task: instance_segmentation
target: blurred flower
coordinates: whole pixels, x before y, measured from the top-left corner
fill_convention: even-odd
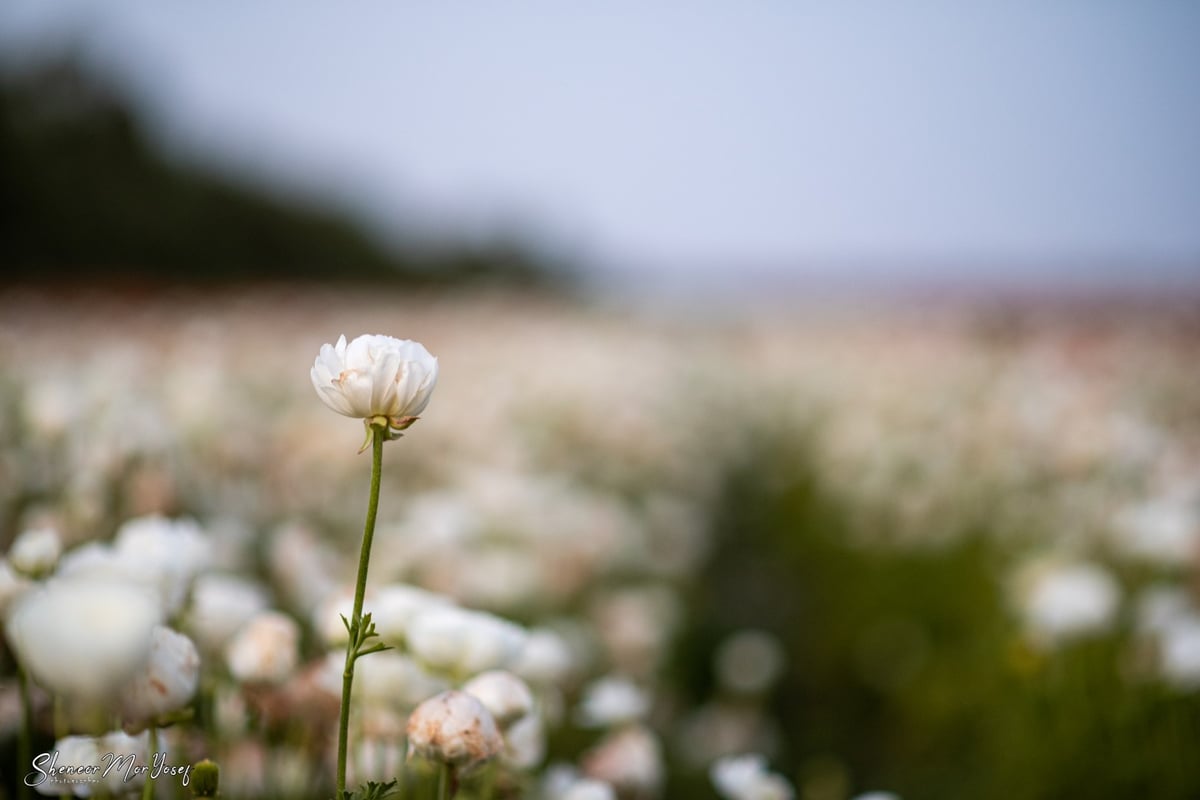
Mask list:
[[[575,781],[565,788],[561,793],[554,795],[554,800],[616,800],[617,796],[612,786],[602,781],[588,778],[583,778]]]
[[[718,678],[723,686],[733,691],[749,694],[765,692],[774,684],[782,672],[785,659],[782,646],[776,637],[767,632],[755,630],[744,630],[734,634],[723,641],[715,654],[715,665]]]
[[[16,537],[9,550],[8,560],[14,569],[30,577],[35,577],[49,573],[57,562],[62,550],[62,543],[56,530],[48,527],[38,527],[26,530]]]
[[[782,776],[768,771],[765,758],[757,753],[725,757],[715,761],[710,770],[710,777],[718,792],[728,800],[791,800],[794,795],[793,789]]]
[[[520,655],[527,637],[526,632],[517,625],[490,614],[448,606],[427,608],[416,615],[406,630],[409,650],[419,659],[433,668],[446,670],[456,675],[465,676],[491,669],[507,668]]]
[[[57,574],[73,576],[102,576],[141,585],[156,592],[168,615],[180,610],[191,586],[192,579],[208,565],[211,555],[209,542],[197,524],[190,520],[171,520],[161,516],[153,515],[132,519],[122,524],[111,547],[98,543],[90,543],[74,549],[63,555]]]
[[[1173,621],[1160,632],[1160,668],[1165,679],[1170,683],[1182,689],[1189,690],[1200,688],[1200,616],[1193,614]]]
[[[502,751],[504,743],[495,723],[487,709],[474,697],[463,692],[451,690],[437,695],[420,704],[410,716],[407,729],[410,752],[417,753],[431,760],[469,769],[495,757]]]
[[[346,416],[365,419],[379,416],[388,418],[393,427],[403,427],[405,418],[416,417],[425,408],[436,383],[438,374],[438,362],[420,343],[379,335],[361,335],[347,344],[344,336],[340,336],[336,345],[323,344],[311,372],[311,380],[321,400],[331,409]]]
[[[609,783],[620,792],[634,795],[657,794],[664,778],[664,768],[660,743],[649,729],[640,725],[631,725],[611,734],[583,756],[582,765],[583,771],[587,776]]]
[[[1049,641],[1104,630],[1114,618],[1121,592],[1116,582],[1106,570],[1093,564],[1078,563],[1071,565],[1051,567],[1034,575],[1023,602],[1025,615],[1034,635],[1041,640]]]
[[[104,700],[112,690],[128,679],[145,663],[151,644],[154,627],[162,619],[158,604],[140,588],[109,580],[81,578],[57,578],[19,598],[12,610],[7,625],[8,638],[22,664],[39,684],[52,692],[92,700]]]
[[[237,680],[244,682],[279,683],[287,679],[297,666],[300,631],[298,624],[290,617],[277,611],[266,611],[258,614],[243,626],[226,648],[226,662],[230,671]]]
[[[121,691],[122,716],[128,722],[137,723],[150,722],[186,706],[195,693],[199,679],[200,659],[195,646],[187,636],[160,625],[154,629],[147,663]]]
[[[535,712],[531,712],[511,723],[503,730],[504,748],[501,758],[503,763],[518,770],[530,770],[537,766],[544,759],[546,751],[545,731],[541,716]]]
[[[649,698],[645,692],[626,679],[618,677],[605,677],[594,682],[586,687],[578,711],[579,722],[586,727],[607,727],[642,719],[649,712],[650,703]]]
[[[464,685],[461,690],[477,698],[488,710],[502,730],[518,719],[530,713],[533,709],[533,696],[528,686],[519,678],[508,671],[500,670],[492,670],[478,674]]]
[[[557,685],[566,681],[577,668],[576,659],[569,644],[560,634],[547,628],[533,628],[529,633],[521,653],[512,669],[517,674],[536,685]]]
[[[209,573],[199,576],[194,583],[187,620],[189,629],[195,636],[200,645],[210,651],[217,651],[223,648],[242,625],[268,606],[268,595],[261,586],[247,579],[220,573]]]

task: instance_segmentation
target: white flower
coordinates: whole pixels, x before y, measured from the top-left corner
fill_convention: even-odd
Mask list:
[[[195,693],[198,683],[200,660],[195,646],[188,637],[163,626],[157,626],[154,631],[147,664],[121,691],[122,714],[125,720],[137,722],[152,721],[163,715],[183,708]]]
[[[236,679],[242,682],[280,683],[290,676],[298,661],[298,649],[300,634],[299,626],[293,619],[279,612],[266,611],[257,615],[242,627],[226,648],[226,662],[230,671]]]
[[[487,613],[448,606],[430,608],[418,614],[408,626],[407,635],[408,647],[417,658],[435,669],[442,669],[458,675],[469,675],[491,669],[507,668],[520,655],[527,637],[526,631],[513,623]]]
[[[501,757],[504,764],[519,770],[529,770],[537,766],[545,758],[546,746],[545,730],[540,714],[531,712],[509,724],[503,733],[504,743],[504,750]]]
[[[664,768],[660,742],[650,730],[640,725],[633,725],[611,734],[584,755],[582,764],[584,773],[589,777],[609,783],[620,792],[633,795],[656,794],[663,780]]]
[[[210,573],[198,577],[194,583],[188,621],[189,630],[195,635],[199,644],[210,651],[217,651],[224,647],[241,626],[268,606],[268,598],[264,589],[256,583],[236,576],[218,573]]]
[[[393,650],[370,654],[356,662],[353,690],[354,700],[371,707],[389,705],[407,709],[448,688],[445,681],[431,675],[413,659]],[[335,670],[336,688],[340,692],[340,682],[345,659],[344,653],[330,653],[330,666]]]
[[[509,672],[502,670],[492,670],[477,675],[463,686],[462,690],[475,697],[488,709],[499,726],[503,729],[533,710],[533,696],[528,686],[521,679]]]
[[[114,731],[98,737],[86,736],[68,736],[58,740],[53,749],[58,755],[55,765],[57,771],[34,787],[40,794],[58,797],[73,795],[77,797],[106,796],[127,796],[144,786],[146,771],[137,768],[148,764],[148,735],[144,732],[137,736],[131,736],[121,731]],[[98,767],[93,773],[61,771],[66,767],[89,767]]]
[[[335,345],[323,344],[311,370],[311,380],[321,400],[332,410],[349,417],[368,419],[380,416],[388,418],[394,427],[401,427],[401,420],[418,416],[427,404],[438,377],[438,361],[418,342],[379,335],[361,335],[348,344],[343,334]]]
[[[42,527],[25,530],[13,541],[8,554],[8,561],[17,571],[29,576],[43,575],[52,570],[61,554],[62,546],[58,533],[52,528]]]
[[[584,778],[576,781],[570,785],[560,794],[556,796],[556,800],[616,800],[617,796],[611,785],[602,781],[588,778]]]
[[[430,698],[417,707],[410,716],[407,728],[410,750],[432,760],[469,769],[498,755],[503,750],[503,740],[489,712],[476,698],[463,692],[450,690]]]
[[[1038,639],[1052,641],[1062,638],[1104,630],[1112,620],[1117,609],[1120,593],[1117,583],[1106,570],[1091,564],[1079,563],[1050,569],[1035,577],[1025,601],[1025,611],[1029,625]]]
[[[1194,690],[1200,687],[1200,617],[1190,614],[1169,624],[1161,631],[1160,650],[1161,671],[1168,682],[1181,689]]]
[[[513,668],[514,672],[532,683],[540,685],[555,685],[564,682],[576,668],[576,660],[568,643],[563,636],[548,628],[535,628],[530,631],[521,653]]]
[[[718,792],[728,800],[790,800],[794,795],[792,788],[782,776],[768,771],[765,758],[757,753],[737,756],[729,756],[717,760],[710,769],[710,777]]]
[[[626,679],[618,677],[606,677],[598,680],[586,687],[578,712],[580,723],[589,727],[605,727],[642,719],[649,710],[650,702],[645,692]]]
[[[451,601],[447,597],[406,584],[396,583],[380,587],[368,596],[364,610],[370,612],[380,638],[392,644],[400,644],[405,640],[408,623],[419,613],[430,608],[452,606]]]
[[[195,575],[207,565],[212,557],[210,543],[197,524],[190,520],[173,521],[161,516],[151,515],[129,520],[120,527],[112,547],[98,543],[88,543],[65,554],[59,565],[57,574],[63,576],[96,576],[141,585],[157,593],[168,614],[173,614],[181,609]]]
[[[18,658],[39,684],[52,692],[95,700],[105,699],[109,692],[129,678],[145,663],[151,644],[154,627],[162,619],[158,604],[142,589],[110,580],[58,578],[26,594],[15,604],[8,621],[7,634]]]

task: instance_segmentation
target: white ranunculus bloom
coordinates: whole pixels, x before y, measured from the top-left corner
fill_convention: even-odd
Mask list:
[[[224,647],[242,625],[268,606],[268,594],[262,586],[245,578],[221,573],[208,573],[198,577],[194,582],[188,618],[188,629],[195,637],[198,644],[210,651],[217,651]]]
[[[225,652],[227,666],[235,678],[241,682],[262,683],[281,683],[291,675],[299,660],[298,650],[300,635],[299,625],[290,617],[278,611],[265,611],[258,614],[243,626],[229,643]]]
[[[597,680],[586,687],[578,711],[578,717],[581,724],[588,727],[607,727],[642,719],[649,712],[650,702],[647,693],[625,678],[609,676]]]
[[[181,709],[189,702],[196,691],[199,676],[200,660],[196,647],[188,637],[164,626],[157,626],[154,631],[147,664],[121,690],[122,717],[128,722],[152,722],[161,716]]]
[[[407,731],[410,750],[434,761],[470,769],[500,754],[505,744],[490,713],[476,698],[464,692],[450,690],[430,698],[417,707],[410,716]]]
[[[561,794],[557,796],[556,800],[616,800],[617,796],[611,785],[602,781],[588,778],[584,778],[576,781],[564,790]]]
[[[407,641],[410,652],[423,662],[433,668],[464,676],[492,669],[508,668],[520,655],[529,634],[519,626],[488,613],[448,606],[429,608],[417,614],[407,628]]]
[[[1069,637],[1103,631],[1109,626],[1113,619],[1120,601],[1120,587],[1108,571],[1094,564],[1077,563],[1048,569],[1036,576],[1024,601],[1026,619],[1034,634],[1043,642],[1050,642]]]
[[[791,800],[794,795],[793,789],[783,777],[768,770],[765,758],[757,753],[720,758],[710,768],[710,777],[718,792],[729,800]]]
[[[402,419],[418,416],[427,404],[438,377],[438,362],[421,343],[380,335],[361,335],[347,344],[344,334],[335,345],[323,344],[310,373],[313,385],[322,401],[333,410],[348,417],[367,419],[380,416],[388,418],[396,428]]]
[[[21,662],[38,683],[52,692],[92,700],[105,700],[111,691],[128,679],[145,663],[151,646],[154,628],[161,620],[161,611],[156,599],[140,587],[100,578],[58,578],[22,596],[12,608],[7,625],[8,638]]]
[[[59,535],[53,528],[45,527],[27,529],[15,538],[11,546],[8,555],[8,560],[14,569],[28,576],[44,575],[53,569],[62,551],[62,545]]]
[[[623,728],[609,735],[583,756],[582,765],[585,776],[610,784],[620,793],[635,796],[656,795],[662,784],[665,770],[661,744],[655,735],[646,727],[634,724]]]
[[[504,670],[490,670],[476,676],[461,688],[481,701],[493,716],[498,725],[503,729],[533,711],[534,702],[532,692],[526,683],[514,674]]]

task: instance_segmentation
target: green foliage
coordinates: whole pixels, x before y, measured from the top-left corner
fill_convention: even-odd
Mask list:
[[[385,783],[369,782],[354,791],[346,791],[343,795],[344,800],[385,800],[399,795],[397,779]]]
[[[838,799],[871,789],[888,789],[906,798],[1184,798],[1200,796],[1200,774],[1193,758],[1200,741],[1200,701],[1129,669],[1137,648],[1126,630],[1068,644],[1044,653],[1028,646],[1010,609],[1002,578],[1017,555],[986,530],[965,530],[943,544],[896,544],[888,529],[865,533],[854,524],[854,510],[840,505],[822,490],[818,468],[800,446],[784,437],[766,437],[745,461],[730,470],[714,524],[717,546],[693,590],[691,620],[676,654],[675,672],[688,703],[699,702],[719,691],[709,665],[719,640],[741,627],[767,628],[785,644],[789,670],[768,703],[781,725],[782,747],[773,762],[796,783],[800,796]],[[701,776],[679,775],[674,788],[694,796],[712,796]]]

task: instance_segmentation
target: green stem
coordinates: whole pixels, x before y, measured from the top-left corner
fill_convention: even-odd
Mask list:
[[[350,705],[355,661],[360,643],[360,631],[370,554],[376,520],[381,481],[383,444],[385,440],[385,430],[372,426],[372,472],[368,507],[360,553],[360,558],[345,662],[340,713],[335,800],[343,800],[345,793]]]
[[[32,767],[32,745],[34,721],[29,685],[29,680],[24,668],[18,665],[18,679],[23,718],[18,745],[18,767],[17,774],[23,778],[25,774],[21,771]],[[24,799],[32,796],[31,787],[22,779],[19,784],[19,797]]]
[[[152,724],[149,729],[148,742],[148,748],[149,752],[148,761],[148,767],[153,767],[155,755],[158,747],[158,731],[156,726]],[[154,796],[154,779],[152,769],[147,771],[142,796],[142,800],[151,800]]]

